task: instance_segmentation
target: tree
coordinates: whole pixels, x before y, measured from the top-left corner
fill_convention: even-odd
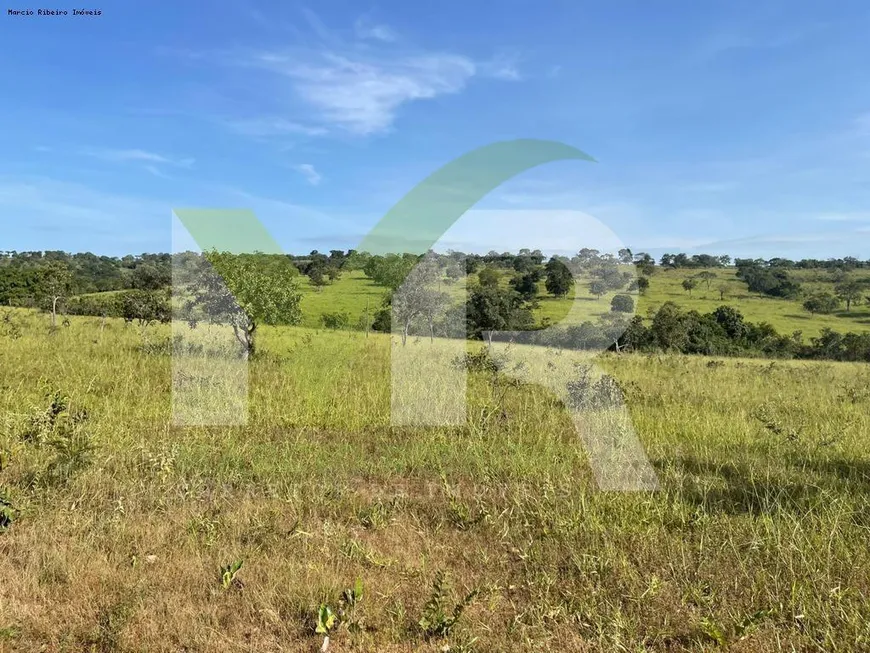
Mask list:
[[[152,263],[144,263],[139,265],[133,270],[132,277],[132,288],[142,290],[157,290],[163,287],[168,286],[171,282],[171,270],[167,267],[159,267]]]
[[[329,280],[324,272],[324,268],[320,266],[316,266],[309,268],[308,275],[311,285],[314,286],[316,291],[321,292],[324,286],[329,285]]]
[[[611,301],[611,312],[630,313],[634,311],[634,301],[631,296],[622,294],[614,296]]]
[[[697,277],[705,283],[708,290],[709,290],[711,281],[717,277],[716,273],[711,271],[705,270],[699,273],[698,273]]]
[[[722,283],[717,287],[717,291],[719,292],[720,297],[720,301],[724,301],[724,295],[728,292],[729,288],[727,284]]]
[[[620,262],[626,264],[631,264],[634,259],[632,252],[629,248],[623,248],[618,250],[617,256]]]
[[[533,327],[534,321],[531,311],[524,307],[520,296],[515,291],[503,289],[493,286],[481,286],[474,289],[467,302],[466,309],[466,318],[469,334],[475,337],[482,338],[485,332],[490,345],[492,338],[492,330],[525,330]]]
[[[134,289],[123,293],[119,301],[121,316],[128,322],[137,321],[139,325],[143,329],[153,322],[168,323],[171,319],[171,310],[168,291],[150,291]]]
[[[692,291],[698,284],[697,280],[690,278],[686,278],[688,279],[683,280],[682,285],[683,289],[687,291],[691,297]]]
[[[648,289],[650,284],[649,280],[645,277],[639,277],[636,281],[636,285],[638,290],[640,294],[645,294]]]
[[[500,275],[494,268],[487,266],[478,272],[478,280],[481,286],[498,286]]]
[[[565,263],[555,258],[551,258],[546,265],[546,272],[545,287],[547,291],[556,297],[565,296],[570,290],[574,282],[572,274]]]
[[[838,308],[839,304],[839,300],[834,296],[829,293],[817,293],[807,298],[803,303],[803,308],[808,311],[813,315],[817,313],[822,314],[829,314]]]
[[[859,282],[852,280],[847,280],[835,286],[835,290],[836,296],[846,304],[846,312],[850,311],[852,303],[857,303],[861,301],[863,287]]]
[[[247,254],[237,255],[227,252],[218,252],[214,250],[204,256],[211,266],[204,266],[191,290],[193,298],[188,304],[188,309],[201,308],[205,313],[208,320],[214,323],[229,323],[246,356],[253,356],[255,352],[255,334],[260,324],[298,324],[301,320],[300,302],[302,297],[298,281],[298,271],[287,261],[286,265],[266,265],[259,254]]]
[[[423,317],[427,322],[429,329],[430,339],[434,340],[434,322],[438,312],[448,299],[447,294],[438,291],[436,285],[440,279],[440,269],[435,260],[427,258],[418,263],[409,273],[400,287],[393,293],[392,302],[392,317],[398,321],[402,328],[402,344],[406,344],[408,334],[413,321],[419,317]]]
[[[40,281],[40,290],[42,295],[50,305],[51,309],[51,326],[52,330],[56,330],[56,319],[58,303],[70,294],[72,285],[72,278],[68,264],[61,262],[53,261],[46,265],[42,270]]]
[[[590,293],[596,295],[597,298],[600,299],[602,295],[606,293],[608,289],[607,283],[604,280],[598,279],[589,282],[589,289]]]
[[[511,287],[521,296],[524,301],[532,301],[536,298],[538,289],[537,284],[536,275],[530,271],[526,273],[515,277],[510,282]]]

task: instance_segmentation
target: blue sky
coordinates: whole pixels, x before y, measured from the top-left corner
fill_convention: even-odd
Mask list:
[[[598,163],[558,162],[531,170],[499,187],[444,237],[442,246],[481,251],[537,247],[556,252],[623,243],[638,251],[699,251],[754,256],[870,256],[870,86],[868,79],[870,7],[861,2],[673,2],[485,1],[313,3],[191,0],[158,10],[152,1],[104,2],[101,17],[0,17],[0,41],[5,91],[0,106],[2,157],[0,161],[0,249],[60,249],[115,254],[171,249],[173,207],[251,208],[288,251],[353,247],[390,207],[433,170],[474,148],[507,138],[558,139],[592,154]]]

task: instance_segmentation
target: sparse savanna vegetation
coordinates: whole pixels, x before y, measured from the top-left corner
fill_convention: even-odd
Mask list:
[[[400,289],[413,266],[403,257],[375,259],[356,253],[302,257],[291,267],[215,257],[215,266],[243,298],[237,305],[189,292],[169,298],[163,262],[129,260],[101,268],[114,282],[88,289],[79,264],[65,258],[45,273],[35,263],[6,276],[1,288],[19,306],[0,310],[0,650],[21,651],[769,651],[858,651],[870,648],[870,520],[870,370],[865,362],[828,361],[859,345],[838,334],[865,332],[864,267],[789,266],[785,275],[765,276],[770,264],[668,258],[655,267],[645,257],[621,251],[613,261],[583,249],[575,260],[548,262],[531,251],[506,259],[446,259],[442,276],[425,267],[426,292]],[[467,373],[467,411],[461,425],[416,427],[391,425],[391,347],[445,359],[446,336],[472,338],[449,364]],[[246,418],[234,426],[177,425],[172,389],[206,382],[173,369],[173,352],[213,365],[219,358],[208,343],[219,335],[248,361]],[[654,491],[602,492],[571,414],[604,411],[623,403],[659,483]],[[577,351],[557,341],[540,345],[486,341],[489,330],[531,328],[569,314],[575,327],[600,319],[598,352]],[[466,300],[472,316],[463,333],[444,334],[432,316]],[[825,291],[842,304],[827,315],[801,306]],[[773,361],[754,342],[774,343],[772,331],[794,344]],[[107,293],[97,313],[75,315],[64,306]],[[673,353],[703,350],[710,342],[727,349],[728,357]],[[800,359],[795,330],[802,330],[815,360]],[[435,397],[432,377],[401,377]],[[171,305],[188,319],[165,324]],[[176,270],[187,284],[204,270]]]

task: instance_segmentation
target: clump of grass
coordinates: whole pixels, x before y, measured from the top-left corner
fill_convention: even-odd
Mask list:
[[[449,580],[444,570],[439,570],[436,574],[432,586],[432,591],[422,610],[422,614],[418,623],[424,638],[445,638],[451,635],[468,606],[472,603],[478,594],[478,590],[473,590],[454,603],[451,597],[452,592]]]

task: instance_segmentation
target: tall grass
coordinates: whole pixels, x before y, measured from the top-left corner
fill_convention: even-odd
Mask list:
[[[151,327],[145,332],[111,319],[101,333],[98,319],[78,318],[51,336],[44,316],[21,314],[23,338],[0,338],[0,450],[4,451],[0,493],[14,508],[14,518],[0,539],[0,651],[314,651],[321,646],[315,628],[321,604],[339,613],[342,593],[359,579],[365,591],[351,621],[340,622],[330,633],[332,651],[587,651],[853,651],[870,649],[870,553],[866,544],[870,517],[870,369],[860,364],[785,362],[670,356],[601,356],[596,363],[619,383],[637,433],[659,477],[657,492],[608,493],[597,490],[581,439],[558,394],[483,365],[470,365],[466,424],[448,427],[391,427],[389,336],[307,329],[263,329],[262,355],[250,363],[248,423],[233,427],[172,427],[171,360],[161,345],[171,332]],[[21,436],[57,392],[64,394],[69,412],[88,411],[82,428],[94,450],[62,483],[33,483],[58,453]],[[442,602],[449,610],[477,591],[450,629],[425,628]],[[533,367],[564,353],[529,348],[517,356]],[[245,563],[225,588],[219,572],[239,561]]]

